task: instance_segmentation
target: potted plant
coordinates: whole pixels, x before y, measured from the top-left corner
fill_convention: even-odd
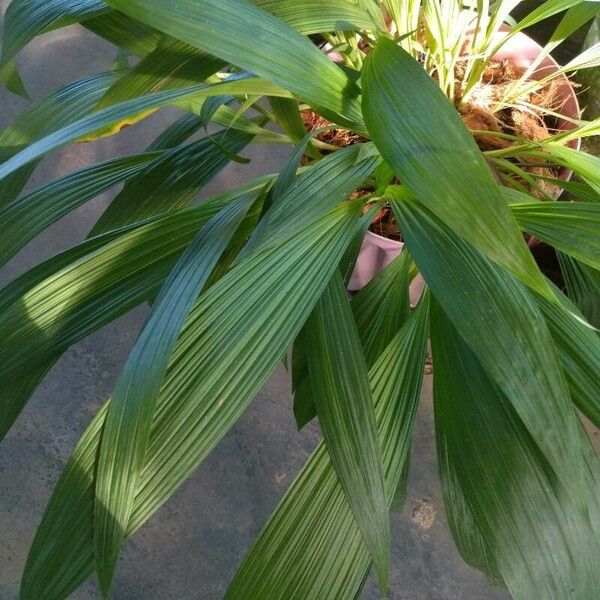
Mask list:
[[[600,50],[596,44],[545,78],[546,53],[596,15],[592,3],[546,1],[517,23],[509,16],[515,2],[479,3],[466,13],[454,2],[310,0],[116,0],[73,3],[13,0],[6,15],[2,71],[14,90],[21,89],[12,59],[33,35],[76,21],[119,45],[123,51],[112,72],[77,81],[32,104],[0,137],[2,206],[0,256],[5,262],[46,226],[119,181],[126,183],[85,241],[28,271],[0,292],[0,374],[3,390],[0,430],[5,434],[44,375],[69,346],[141,302],[152,301],[151,312],[110,397],[83,435],[54,491],[30,551],[20,590],[23,599],[65,598],[95,571],[107,597],[121,544],[160,508],[231,427],[289,349],[298,424],[318,416],[324,439],[286,494],[229,586],[227,598],[355,598],[372,566],[385,595],[390,550],[389,511],[402,490],[429,338],[433,354],[436,436],[445,507],[456,544],[464,558],[518,598],[594,598],[600,585],[600,465],[577,412],[600,426],[600,338],[575,303],[540,272],[523,233],[549,244],[560,253],[566,281],[581,272],[594,281],[600,268],[600,159],[577,149],[575,140],[598,134],[598,118],[586,121],[556,98],[572,71],[598,65]],[[20,193],[39,158],[62,145],[114,134],[168,104],[186,112],[143,153],[92,165],[25,194]],[[194,193],[231,160],[242,162],[245,145],[262,141],[292,146],[283,170],[190,206]],[[405,249],[350,300],[345,290],[367,229],[383,209],[401,233]],[[500,55],[524,28],[566,10],[550,45],[516,65]],[[495,104],[472,104],[474,95],[509,80]],[[409,285],[419,275],[426,285],[413,310],[409,304]],[[527,121],[546,131],[542,137],[515,130]],[[190,143],[188,137],[212,123],[223,127]],[[555,202],[555,185],[569,191],[574,202]],[[486,81],[499,65],[500,82]],[[319,122],[307,129],[307,110]],[[474,127],[475,112],[489,125]],[[132,67],[126,55],[140,57]]]

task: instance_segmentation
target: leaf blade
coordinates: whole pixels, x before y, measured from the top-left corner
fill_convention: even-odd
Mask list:
[[[388,580],[390,533],[384,490],[382,461],[366,365],[348,298],[341,276],[337,272],[319,300],[306,326],[308,365],[312,392],[328,452],[373,560],[378,576],[381,593],[386,594]]]
[[[459,235],[522,279],[525,283],[542,294],[551,295],[544,279],[532,258],[513,218],[480,150],[460,119],[456,111],[432,79],[411,56],[389,39],[381,39],[374,51],[367,56],[362,77],[364,89],[363,110],[368,129],[383,157],[406,187]]]

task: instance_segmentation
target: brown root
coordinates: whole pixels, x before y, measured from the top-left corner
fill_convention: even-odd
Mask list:
[[[317,134],[316,139],[325,143],[342,148],[358,143],[366,141],[363,137],[351,131],[340,129],[330,128]],[[324,127],[331,127],[332,123],[311,109],[301,111],[301,117],[307,132],[311,132]]]
[[[501,121],[490,111],[474,104],[469,103],[460,106],[460,115],[463,122],[470,131],[485,131],[501,133],[503,129]],[[481,134],[474,134],[476,140],[479,146],[482,150],[504,148],[510,146],[511,142],[496,136]]]
[[[550,137],[550,133],[542,118],[537,115],[530,112],[515,108],[510,110],[510,116],[512,123],[512,129],[515,135],[525,138],[532,141],[541,141]]]

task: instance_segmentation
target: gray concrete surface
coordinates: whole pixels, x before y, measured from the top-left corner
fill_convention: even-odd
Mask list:
[[[220,599],[247,549],[320,437],[314,426],[299,434],[294,427],[288,378],[283,369],[277,369],[249,409],[191,478],[144,528],[127,542],[118,566],[113,597],[118,600]],[[54,485],[76,441],[99,406],[106,399],[147,312],[141,307],[70,349],[41,386],[0,448],[0,600],[11,600],[18,596],[19,579],[33,535]],[[435,455],[431,405],[431,380],[427,376],[416,426],[407,504],[403,513],[392,516],[393,543],[390,598],[397,600],[507,599],[505,591],[490,586],[481,574],[462,563],[449,534],[441,502]],[[106,68],[114,57],[114,49],[76,26],[45,36],[30,44],[17,60],[32,98],[39,98],[62,83]],[[29,185],[35,186],[60,174],[105,158],[142,149],[173,117],[173,111],[165,111],[112,138],[95,143],[66,148],[44,160]],[[81,240],[112,196],[105,194],[63,219],[33,242],[0,273],[4,283],[46,257]],[[209,187],[212,191],[230,188],[254,175],[276,169],[283,157],[280,149],[260,147],[245,153],[253,159],[249,166],[232,165]],[[26,103],[2,90],[0,94],[0,125],[4,128]],[[93,578],[71,596],[79,600],[100,598]],[[372,578],[364,589],[362,600],[374,600],[379,596]]]

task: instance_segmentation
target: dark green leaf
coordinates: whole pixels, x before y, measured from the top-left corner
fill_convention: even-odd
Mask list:
[[[454,108],[427,72],[406,52],[391,40],[382,38],[374,51],[368,54],[363,71],[362,80],[364,90],[363,109],[367,127],[383,157],[406,187],[440,219],[459,235],[497,262],[516,274],[528,285],[543,294],[550,295],[547,284],[528,250],[498,186],[481,152]]]
[[[600,271],[589,266],[567,255],[558,252],[557,254],[567,290],[570,297],[589,322],[596,327],[600,328]]]
[[[41,33],[83,21],[88,18],[97,16],[111,10],[105,3],[97,0],[12,0],[9,5],[4,16],[4,29],[1,67],[9,61],[32,39]]]
[[[488,373],[509,400],[548,462],[559,476],[565,476],[564,470],[582,486],[587,480],[586,469],[581,459],[580,424],[576,418],[548,328],[530,292],[509,273],[495,264],[447,229],[430,213],[416,201],[393,202],[391,201],[409,248],[427,284],[442,308]]]
[[[151,152],[143,154],[116,158],[63,176],[0,208],[0,264],[4,264],[19,250],[45,228],[85,202],[112,187],[119,182],[133,177],[139,174],[153,161],[159,156],[161,152]]]
[[[230,162],[230,157],[226,152],[239,152],[252,140],[251,136],[233,131],[222,131],[211,137],[200,139],[185,146],[173,148],[159,157],[137,177],[125,185],[123,189],[112,201],[90,232],[91,236],[137,221],[186,206],[200,189],[214,178]]]
[[[600,584],[600,574],[594,565],[600,553],[597,474],[597,460],[581,426],[570,441],[580,445],[579,467],[570,473],[572,456],[564,455],[562,468],[556,470],[547,462],[544,450],[537,444],[511,402],[485,370],[482,363],[439,309],[432,312],[432,344],[435,364],[434,389],[436,435],[443,457],[453,466],[454,484],[459,486],[476,526],[485,541],[485,552],[491,551],[498,571],[514,598],[592,598]],[[590,468],[584,483],[575,473],[584,465]]]
[[[30,144],[42,138],[51,132],[65,126],[72,121],[74,115],[85,115],[91,112],[95,105],[106,90],[119,76],[114,73],[104,73],[82,79],[68,84],[42,99],[35,102],[22,111],[12,123],[0,135],[0,163],[4,163]],[[37,163],[21,163],[22,169],[0,182],[0,205],[8,203],[17,197],[33,171]]]
[[[572,399],[576,406],[593,422],[596,427],[600,428],[600,396],[597,392],[600,388],[600,334],[585,323],[582,316],[572,302],[561,294],[561,305],[557,306],[540,299],[539,304],[552,335],[565,376],[569,385]]]
[[[326,116],[341,124],[360,128],[362,119],[358,102],[359,89],[343,72],[307,39],[281,20],[244,0],[182,0],[174,4],[166,0],[110,0],[110,4],[128,15],[185,42],[270,81],[304,99]]]

